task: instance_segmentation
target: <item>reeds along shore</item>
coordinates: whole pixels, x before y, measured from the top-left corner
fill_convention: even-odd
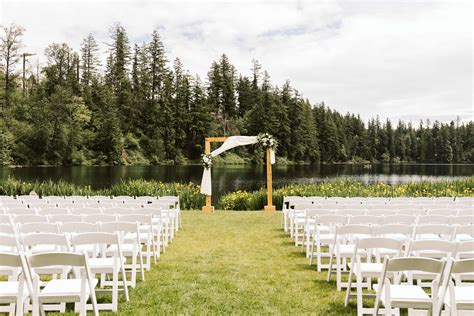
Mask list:
[[[474,176],[465,179],[439,182],[414,182],[392,185],[381,183],[368,184],[350,179],[341,179],[321,182],[314,184],[294,184],[275,189],[273,199],[277,209],[281,209],[284,196],[307,196],[348,197],[463,197],[474,197]],[[193,210],[200,209],[204,203],[204,197],[200,192],[198,185],[191,183],[165,183],[156,181],[136,180],[127,180],[113,185],[109,188],[101,189],[94,189],[89,186],[78,185],[60,181],[25,182],[14,178],[0,180],[0,195],[28,195],[32,190],[40,196],[100,195],[115,196],[121,195],[138,196],[153,196],[176,195],[180,196],[181,209],[186,210]],[[218,203],[218,208],[228,210],[261,210],[266,203],[265,187],[253,192],[239,191],[229,193],[221,197]]]

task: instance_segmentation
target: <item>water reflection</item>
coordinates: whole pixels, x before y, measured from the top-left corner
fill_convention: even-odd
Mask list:
[[[274,166],[273,175],[274,186],[279,187],[289,183],[314,183],[339,177],[348,177],[368,183],[377,182],[384,182],[392,184],[411,181],[438,181],[470,176],[474,175],[474,165],[406,164],[375,164],[370,166],[356,165],[328,165],[312,166],[308,165],[286,166]],[[95,188],[107,187],[124,179],[153,179],[168,182],[178,181],[200,183],[202,172],[202,166],[197,165],[193,166],[145,166],[75,167],[36,167],[14,168],[0,168],[0,178],[6,178],[10,176],[25,180],[46,180],[50,179],[54,181],[61,179],[65,181],[83,185],[90,185]],[[248,166],[215,166],[212,171],[213,191],[216,195],[237,190],[254,190],[266,184],[265,166]]]

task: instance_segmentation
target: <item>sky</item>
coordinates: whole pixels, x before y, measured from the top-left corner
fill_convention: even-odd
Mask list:
[[[126,28],[131,43],[141,43],[149,40],[152,31],[157,28],[162,38],[170,61],[178,56],[192,75],[197,74],[204,80],[213,60],[217,60],[222,53],[227,54],[239,73],[250,76],[251,60],[256,58],[269,73],[273,84],[280,86],[287,80],[313,104],[321,102],[341,112],[359,113],[366,120],[377,115],[383,118],[416,122],[421,119],[449,121],[459,116],[463,121],[473,120],[473,27],[474,4],[467,0],[410,0],[282,1],[278,0],[162,1],[115,1],[111,0],[55,1],[0,0],[0,24],[17,23],[26,29],[23,41],[26,51],[40,54],[39,62],[45,64],[44,50],[49,44],[67,42],[73,49],[79,49],[83,38],[92,33],[101,46],[103,59],[110,39],[110,27],[118,21]]]

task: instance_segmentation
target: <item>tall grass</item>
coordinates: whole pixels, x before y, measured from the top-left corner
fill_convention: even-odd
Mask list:
[[[311,196],[340,197],[454,197],[463,197],[465,196],[474,197],[474,176],[467,179],[439,182],[428,182],[426,181],[406,183],[394,185],[383,183],[366,184],[359,181],[348,179],[341,179],[333,181],[322,182],[314,184],[293,184],[274,190],[273,201],[277,209],[281,209],[284,196]],[[228,210],[257,210],[262,209],[266,203],[266,194],[264,189],[252,192],[240,191],[230,193],[222,196],[219,202],[219,206],[223,209]]]
[[[35,191],[39,196],[49,196],[53,195],[60,196],[65,196],[78,195],[83,196],[104,195],[108,196],[113,195],[143,196],[147,195],[152,196],[159,196],[172,195],[179,196],[182,209],[200,209],[204,202],[205,197],[200,192],[199,186],[191,183],[184,184],[180,183],[165,183],[156,181],[134,180],[123,181],[105,189],[93,189],[89,186],[78,185],[65,182],[60,180],[56,182],[50,181],[44,181],[26,182],[11,178],[4,180],[0,180],[0,195],[28,195],[31,191]]]
[[[274,190],[273,200],[277,209],[281,209],[284,196],[292,196],[361,197],[432,197],[446,196],[451,197],[474,196],[474,176],[461,180],[438,182],[415,182],[393,185],[382,183],[366,184],[355,180],[343,179],[312,184],[293,184]],[[88,196],[99,195],[158,196],[173,195],[180,196],[181,209],[200,209],[206,199],[201,193],[198,185],[191,183],[165,183],[156,181],[136,180],[126,180],[105,189],[94,189],[89,186],[77,185],[61,181],[25,182],[12,178],[0,181],[0,195],[28,195],[32,190],[41,196],[48,196],[52,195],[63,196],[77,195]],[[266,202],[265,188],[254,192],[238,191],[226,194],[219,199],[218,207],[227,210],[262,210]]]

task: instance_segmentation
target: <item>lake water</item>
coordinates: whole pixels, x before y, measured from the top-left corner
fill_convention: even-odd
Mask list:
[[[430,181],[439,181],[466,177],[474,175],[474,165],[420,164],[375,164],[368,167],[361,165],[325,165],[317,166],[307,165],[273,166],[273,182],[275,188],[291,183],[313,183],[333,178],[348,177],[368,183],[383,182],[392,184],[405,182],[425,180]],[[136,166],[52,167],[34,167],[14,168],[0,167],[0,179],[4,179],[10,176],[24,180],[61,180],[82,185],[89,185],[94,188],[102,188],[107,187],[124,179],[151,179],[166,182],[191,182],[200,184],[202,173],[202,168],[199,164],[189,166]],[[214,166],[212,170],[213,193],[216,198],[227,192],[239,190],[255,190],[266,184],[266,177],[265,166],[243,165],[228,166]]]

